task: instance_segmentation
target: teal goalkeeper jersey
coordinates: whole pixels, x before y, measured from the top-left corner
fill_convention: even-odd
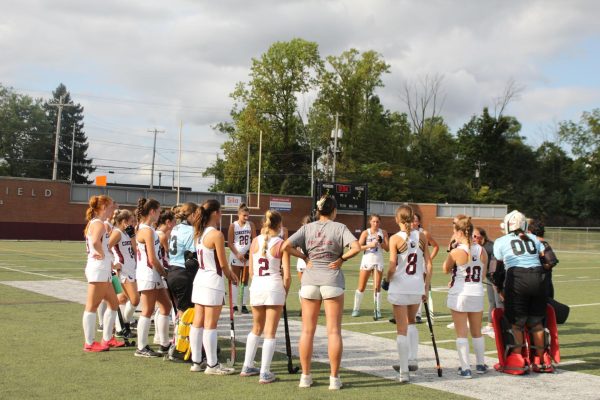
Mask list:
[[[195,252],[194,237],[194,228],[186,222],[184,222],[176,225],[172,230],[169,241],[169,255],[170,265],[185,268],[185,259],[184,257],[185,251]]]
[[[493,249],[495,258],[504,262],[506,269],[513,267],[532,268],[541,266],[540,258],[540,254],[544,249],[543,244],[533,235],[528,233],[527,235],[530,240],[524,240],[514,233],[510,233],[497,239],[494,243]]]

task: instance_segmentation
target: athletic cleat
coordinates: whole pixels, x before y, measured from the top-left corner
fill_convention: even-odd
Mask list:
[[[396,372],[400,372],[400,366],[398,364],[394,364],[392,367]]]
[[[250,367],[244,365],[241,372],[240,371],[240,376],[244,377],[255,376],[260,374],[260,368]]]
[[[275,374],[269,371],[268,372],[262,373],[260,375],[259,383],[262,384],[268,384],[273,382],[277,379],[276,378]]]
[[[389,322],[393,324],[396,324],[396,319],[395,318],[391,318],[390,320],[389,318]]]
[[[249,314],[250,312],[248,308],[244,305],[243,305],[241,309],[242,314]]]
[[[343,387],[341,379],[338,377],[334,377],[330,376],[330,379],[329,390],[339,390]]]
[[[472,378],[472,374],[470,369],[462,370],[463,369],[459,367],[458,370],[458,375],[466,379],[470,379]]]
[[[422,318],[420,316],[416,316],[416,323],[419,324],[423,323]]]
[[[137,349],[134,354],[134,356],[138,357],[153,358],[159,357],[162,355],[154,351],[147,345],[141,350]]]
[[[103,332],[103,325],[99,324],[101,325],[98,325],[97,331],[99,332]]]
[[[102,341],[102,345],[104,345],[111,348],[116,348],[125,346],[125,343],[121,341],[118,341],[114,336],[108,341]]]
[[[476,373],[479,374],[485,374],[488,370],[488,366],[484,364],[482,365],[476,365]]]
[[[353,310],[351,316],[354,317],[359,317],[360,315],[360,311],[358,310]]]
[[[84,351],[89,352],[99,352],[108,351],[109,347],[96,341],[95,341],[91,344],[84,343]]]
[[[481,329],[482,336],[483,335],[488,335],[492,334],[493,336],[494,332],[493,327],[489,326],[485,326],[485,327]]]
[[[190,371],[193,372],[201,372],[205,370],[207,365],[206,360],[204,360],[200,363],[193,362],[191,368],[190,366]]]
[[[408,363],[408,367],[409,371],[414,372],[418,370],[418,364],[417,360],[409,360]]]
[[[452,323],[448,324],[446,327],[449,329],[454,329],[455,325],[453,321]]]
[[[302,374],[300,380],[299,384],[299,388],[309,388],[311,387],[313,382],[312,379],[311,375],[306,375]]]
[[[238,310],[238,306],[234,306],[233,309],[234,312],[237,313],[239,309]]]
[[[162,355],[166,355],[168,354],[171,347],[170,343],[169,345],[166,346],[160,345],[157,351],[158,353]]]
[[[231,368],[223,367],[221,364],[217,363],[216,365],[211,367],[207,366],[204,372],[205,374],[210,375],[231,375],[235,373],[235,369]]]
[[[406,383],[410,382],[410,379],[409,372],[403,372],[399,374],[398,379],[400,383]]]

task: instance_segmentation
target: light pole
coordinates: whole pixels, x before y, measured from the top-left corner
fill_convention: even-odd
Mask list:
[[[337,146],[338,138],[342,139],[342,132],[339,128],[339,113],[336,113],[335,120],[335,130],[333,130],[331,134],[331,137],[334,141],[333,150],[333,157],[332,178],[332,182],[335,182],[336,168],[337,153],[338,151]]]

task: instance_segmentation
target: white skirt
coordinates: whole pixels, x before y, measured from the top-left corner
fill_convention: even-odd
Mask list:
[[[451,310],[459,312],[482,312],[484,307],[484,296],[455,295],[448,295],[447,301],[447,305]]]
[[[139,280],[137,281],[138,291],[143,291],[159,289],[166,289],[166,286],[163,279],[159,279],[161,280],[157,282],[155,281]]]
[[[199,287],[194,285],[192,293],[192,303],[201,305],[206,306],[223,306],[225,297],[225,292],[220,290],[209,288],[203,287]]]
[[[413,305],[420,304],[422,300],[422,295],[418,294],[411,294],[389,293],[388,291],[388,300],[391,304],[396,305]]]
[[[110,282],[112,277],[112,272],[110,263],[87,263],[85,270],[85,275],[88,283],[103,282]]]
[[[250,302],[251,306],[281,306],[285,304],[286,296],[284,291],[266,290],[254,289],[250,288]]]

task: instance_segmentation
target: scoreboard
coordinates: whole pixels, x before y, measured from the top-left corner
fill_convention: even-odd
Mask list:
[[[315,192],[316,198],[314,199],[319,199],[322,195],[327,194],[332,195],[337,201],[338,210],[359,211],[367,212],[367,184],[342,183],[334,182],[322,182],[318,181],[316,184],[317,187]]]

